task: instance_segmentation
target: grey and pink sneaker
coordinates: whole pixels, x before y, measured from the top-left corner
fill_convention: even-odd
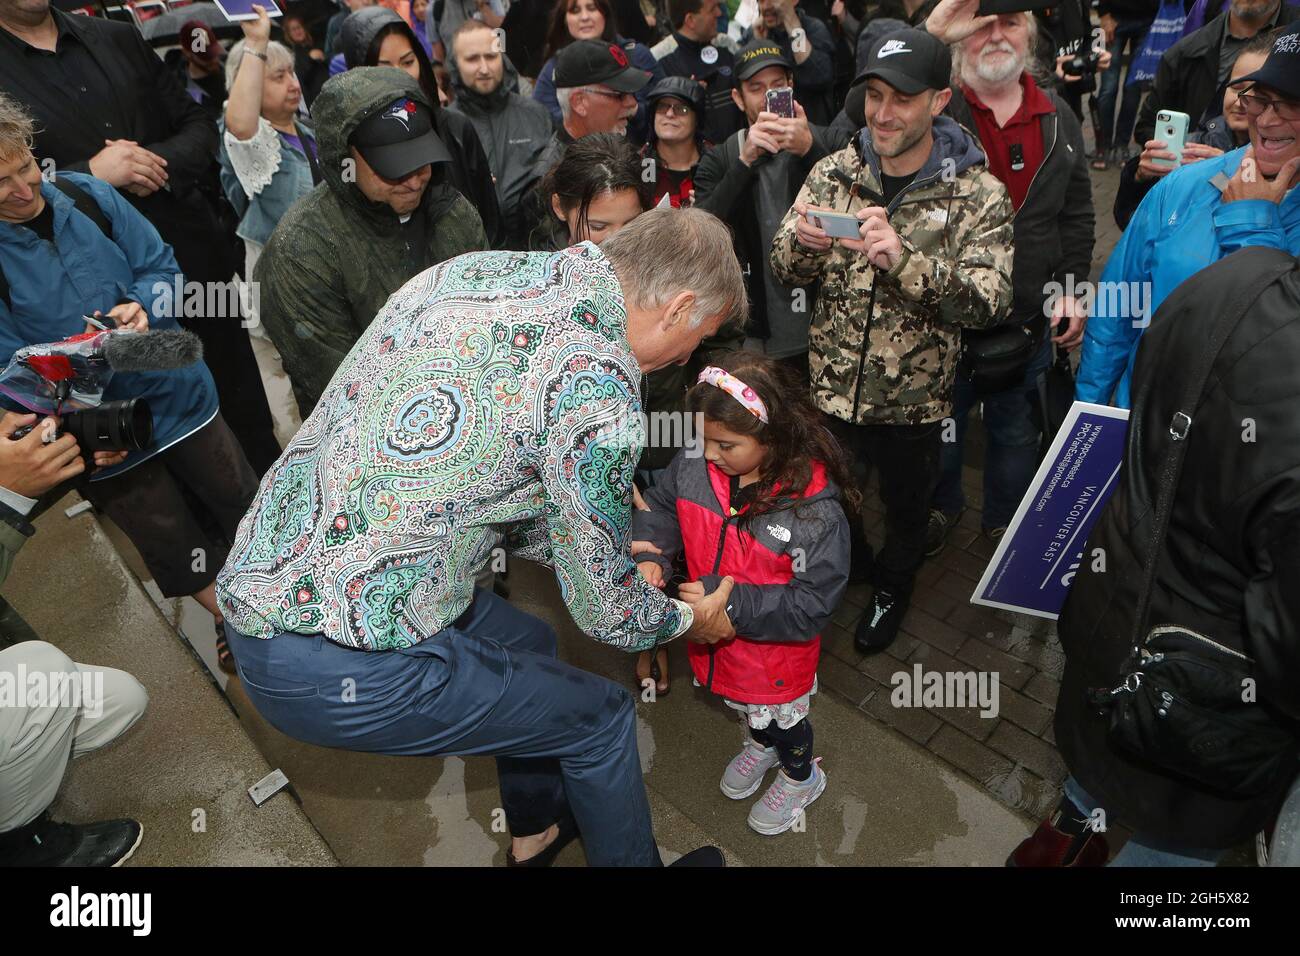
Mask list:
[[[777,752],[774,748],[765,748],[751,739],[747,739],[744,749],[730,763],[726,769],[720,783],[720,789],[728,797],[734,800],[744,799],[757,791],[761,785],[767,771],[779,763]]]
[[[820,767],[821,757],[813,760],[813,771],[807,781],[796,782],[781,772],[762,798],[752,808],[748,818],[748,825],[757,832],[764,835],[776,835],[790,829],[808,806],[820,796],[826,787],[827,777]]]

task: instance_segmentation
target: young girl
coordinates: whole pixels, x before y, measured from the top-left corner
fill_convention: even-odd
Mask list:
[[[813,731],[807,718],[820,649],[819,632],[839,604],[848,580],[850,528],[841,504],[842,488],[852,488],[838,444],[782,365],[755,353],[731,352],[704,369],[687,396],[688,410],[702,415],[704,450],[684,448],[645,496],[649,511],[634,511],[632,537],[655,545],[663,554],[643,554],[637,566],[651,583],[661,587],[678,552],[684,552],[688,579],[677,595],[688,603],[698,602],[729,574],[736,583],[728,610],[737,637],[712,645],[688,644],[688,656],[697,681],[741,714],[748,732],[744,747],[726,768],[720,783],[723,794],[738,801],[758,792],[769,769],[780,767],[776,779],[749,813],[749,826],[765,836],[785,832],[824,790],[827,776],[813,757]]]

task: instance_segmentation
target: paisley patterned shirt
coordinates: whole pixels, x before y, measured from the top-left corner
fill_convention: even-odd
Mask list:
[[[596,245],[585,243],[561,252],[476,252],[449,260],[413,278],[393,295],[335,373],[320,401],[262,484],[217,581],[218,600],[230,625],[249,636],[272,638],[277,632],[320,633],[341,645],[379,651],[413,646],[452,622],[471,604],[474,577],[503,536],[508,551],[553,566],[573,620],[593,639],[636,651],[682,634],[691,624],[692,610],[647,583],[629,558],[632,475],[644,443],[639,388],[641,372],[627,342],[625,302],[614,270]]]

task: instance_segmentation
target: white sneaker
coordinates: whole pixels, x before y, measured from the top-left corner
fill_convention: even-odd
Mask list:
[[[780,763],[776,748],[764,748],[752,739],[748,739],[743,750],[730,763],[726,769],[720,783],[720,789],[728,797],[734,800],[739,800],[750,796],[759,789],[768,770]]]
[[[827,777],[820,767],[821,757],[813,760],[813,772],[807,781],[797,782],[792,780],[781,771],[762,799],[752,807],[748,820],[749,826],[762,835],[776,835],[790,829],[808,806],[820,796],[826,787]]]

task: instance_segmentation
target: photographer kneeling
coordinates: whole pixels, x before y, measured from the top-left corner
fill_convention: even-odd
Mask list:
[[[32,119],[10,99],[0,94],[0,364],[24,346],[56,341],[85,332],[88,314],[136,331],[179,328],[175,318],[160,306],[174,295],[180,272],[172,252],[149,223],[110,186],[88,175],[66,173],[47,183],[32,152]],[[116,372],[103,394],[104,401],[144,398],[153,412],[153,438],[146,447],[113,466],[95,472],[79,491],[119,526],[137,548],[164,596],[192,595],[217,619],[219,656],[225,647],[212,585],[226,555],[226,545],[212,541],[184,494],[186,490],[210,512],[210,521],[230,540],[257,487],[256,477],[219,412],[215,385],[205,365],[198,363],[171,371]],[[222,668],[231,665],[225,649]]]
[[[93,674],[102,691],[90,700],[66,693],[27,695],[0,710],[0,867],[35,866],[118,866],[132,855],[142,836],[142,825],[135,820],[123,819],[77,825],[52,821],[46,812],[56,796],[69,760],[113,742],[134,724],[143,713],[149,697],[136,679],[124,671],[75,663],[54,645],[33,639],[24,622],[6,605],[0,624],[0,674],[43,675],[41,686],[66,688]],[[48,418],[20,439],[14,438],[16,430],[35,424],[37,416],[6,413],[0,419],[0,584],[4,581],[19,550],[34,532],[27,520],[40,496],[84,472],[86,464],[75,438],[67,433],[48,443],[43,439],[58,423]],[[94,465],[106,468],[122,461],[124,452],[94,452]],[[9,679],[16,686],[25,686],[25,681]]]

